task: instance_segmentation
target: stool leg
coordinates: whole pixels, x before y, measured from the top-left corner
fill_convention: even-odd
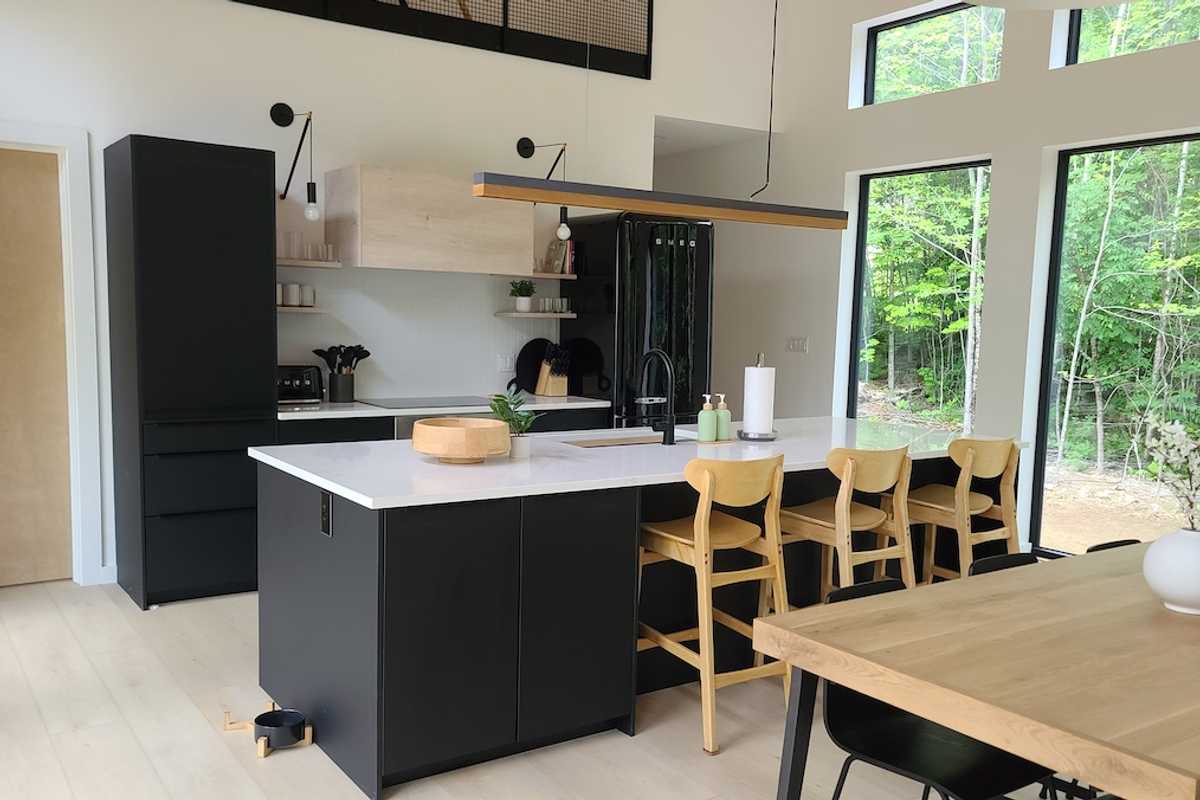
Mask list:
[[[897,544],[902,550],[900,561],[901,578],[906,587],[912,590],[916,585],[915,568],[910,529],[898,532]]]
[[[882,580],[885,575],[885,563],[883,560],[874,562],[873,580]],[[891,538],[889,534],[884,532],[877,532],[876,537],[878,549],[884,549],[889,546]]]
[[[766,560],[774,567],[775,576],[770,582],[777,613],[785,613],[791,610],[787,594],[786,575],[782,546],[776,548],[775,556]],[[783,681],[785,706],[789,699],[791,687],[791,668],[784,672]],[[759,586],[766,586],[769,581],[761,581]]]
[[[838,563],[839,585],[843,589],[854,585],[855,581],[851,563],[850,554],[852,547],[850,540],[850,534],[848,531],[843,535],[838,535],[837,557]]]
[[[825,545],[818,545],[820,552],[820,568],[821,572],[820,585],[820,601],[824,602],[833,588],[833,548]]]
[[[923,581],[929,584],[933,584],[933,569],[935,561],[935,547],[938,527],[934,524],[929,523],[924,526],[925,535],[924,540],[923,565]]]
[[[720,751],[716,741],[715,726],[715,706],[716,702],[712,602],[712,552],[698,553],[701,562],[696,566],[700,665],[700,689],[702,708],[702,729],[704,750],[710,754],[716,754]]]
[[[769,581],[763,580],[759,582],[759,592],[758,617],[765,617],[770,613],[771,607],[771,587]],[[762,666],[765,662],[765,656],[761,652],[755,651],[753,664],[756,666]],[[770,564],[770,559],[764,557],[764,562]],[[778,595],[776,595],[776,603],[778,603]]]
[[[960,524],[957,530],[959,566],[960,579],[967,577],[971,566],[973,562],[973,549],[970,538],[971,534],[969,521],[965,527]]]

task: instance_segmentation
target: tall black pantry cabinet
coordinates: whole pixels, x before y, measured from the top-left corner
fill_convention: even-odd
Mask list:
[[[274,442],[276,436],[274,268],[275,254],[274,153],[267,151],[132,135],[113,143],[104,150],[107,227],[115,505],[118,582],[139,605],[252,589],[257,585],[256,472],[245,447]]]

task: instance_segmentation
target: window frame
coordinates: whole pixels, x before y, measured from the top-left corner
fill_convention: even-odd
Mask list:
[[[866,34],[866,52],[863,106],[875,105],[875,90],[877,63],[877,51],[878,35],[883,32],[907,26],[961,11],[975,6],[975,3],[965,2],[958,2],[947,6],[869,27]]]
[[[1032,484],[1030,496],[1029,536],[1032,552],[1040,557],[1049,559],[1067,557],[1075,554],[1041,546],[1041,540],[1044,506],[1046,462],[1048,457],[1050,396],[1053,383],[1055,343],[1057,328],[1068,194],[1070,161],[1075,156],[1179,143],[1187,141],[1200,142],[1200,132],[1187,134],[1134,140],[1061,150],[1058,155],[1050,257],[1045,304],[1035,440],[1033,454]]]
[[[654,0],[647,0],[646,55],[595,45],[589,47],[582,42],[514,29],[507,24],[509,0],[502,0],[502,22],[499,26],[398,6],[385,5],[372,0],[232,0],[239,3],[335,22],[525,57],[648,80],[652,78]]]
[[[863,298],[870,198],[870,181],[904,176],[994,166],[991,158],[961,162],[957,162],[929,167],[911,168],[862,174],[859,179],[855,260],[852,292],[851,333],[849,344],[849,365],[846,418],[857,419],[857,408]]]

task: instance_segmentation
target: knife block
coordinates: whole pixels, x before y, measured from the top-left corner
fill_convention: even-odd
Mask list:
[[[555,397],[566,397],[568,392],[568,375],[553,375],[550,363],[544,361],[541,366],[534,394],[538,396]]]

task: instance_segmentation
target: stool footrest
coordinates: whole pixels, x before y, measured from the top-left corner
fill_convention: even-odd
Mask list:
[[[775,568],[771,564],[742,570],[712,573],[712,587],[715,588],[731,584],[761,580],[769,580],[775,578]]]
[[[665,634],[642,623],[640,626],[641,636],[653,644],[643,649],[639,641],[639,651],[655,646],[659,647],[684,661],[698,670],[701,668],[700,656],[695,652],[671,637],[676,636],[689,635],[684,641],[698,638],[698,629],[692,629],[674,634]]]
[[[715,687],[719,689],[724,687],[767,677],[785,675],[787,668],[787,663],[776,661],[754,667],[722,673],[717,673],[714,678]]]
[[[713,608],[712,612],[714,621],[749,639],[753,639],[753,626],[720,609]]]

